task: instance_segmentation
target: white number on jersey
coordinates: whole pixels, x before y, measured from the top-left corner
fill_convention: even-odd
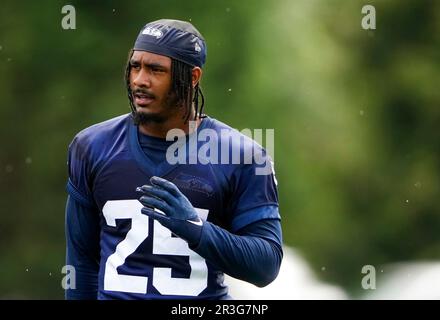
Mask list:
[[[124,240],[117,245],[114,253],[109,256],[105,264],[104,285],[104,290],[146,294],[147,292],[148,277],[144,276],[124,275],[118,273],[117,268],[125,263],[125,261],[142,243],[148,236],[150,232],[149,227],[149,217],[141,213],[142,205],[138,200],[114,200],[106,202],[103,208],[103,212],[107,225],[112,227],[116,227],[116,219],[131,219],[131,228],[128,232]],[[188,245],[184,240],[171,236],[171,231],[164,227],[158,222],[154,220],[153,230],[151,230],[153,238],[153,250],[152,254],[188,256],[191,269],[191,273],[189,278],[173,278],[171,275],[171,268],[157,267],[153,269],[153,281],[152,285],[163,295],[179,295],[196,296],[202,292],[207,286],[207,280],[208,274],[206,262],[200,255],[189,249]],[[202,218],[207,216],[208,210],[196,208],[196,210]]]

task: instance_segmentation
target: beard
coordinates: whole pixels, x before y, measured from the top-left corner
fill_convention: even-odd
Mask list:
[[[148,124],[153,123],[159,124],[165,122],[168,117],[164,115],[160,114],[148,114],[141,111],[135,110],[137,111],[132,112],[133,120],[134,124],[137,125],[144,125]]]
[[[147,113],[140,110],[139,111],[133,101],[134,110],[132,110],[132,114],[133,120],[135,125],[144,125],[153,123],[158,124],[164,123],[165,121],[169,119],[171,115],[178,111],[179,108],[177,98],[175,94],[169,93],[166,97],[164,101],[160,106],[161,112],[157,113]]]

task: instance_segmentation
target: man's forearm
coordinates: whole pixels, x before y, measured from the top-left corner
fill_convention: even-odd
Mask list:
[[[239,235],[233,234],[211,223],[205,223],[202,233],[201,239],[197,247],[191,248],[193,250],[224,272],[231,276],[251,283],[257,286],[262,287],[267,285],[275,279],[278,274],[283,254],[281,244],[276,241],[267,240],[262,234],[262,237],[257,236],[264,228],[260,228],[261,224],[267,224],[273,229],[278,228],[279,221],[275,220],[268,220],[263,222],[255,223],[243,229],[243,232]]]
[[[88,300],[97,299],[98,278],[99,264],[99,222],[97,212],[84,206],[69,196],[67,201],[66,210],[66,244],[67,248],[66,255],[66,264],[74,267],[75,272],[75,276],[70,279],[75,283],[70,283],[65,292],[65,299],[75,299]]]

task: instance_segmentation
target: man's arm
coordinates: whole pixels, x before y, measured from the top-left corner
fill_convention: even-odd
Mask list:
[[[66,264],[75,267],[75,281],[74,288],[67,288],[65,292],[66,299],[73,299],[90,300],[97,299],[98,276],[99,266],[99,213],[94,209],[84,206],[69,195],[67,200],[65,225],[66,233]]]
[[[144,194],[139,200],[144,206],[141,212],[156,220],[178,236],[188,242],[190,248],[224,272],[236,278],[250,282],[261,287],[267,285],[277,277],[282,258],[282,240],[280,219],[260,219],[241,228],[234,234],[207,221],[202,222],[190,202],[173,183],[158,177],[151,177],[151,185],[145,185],[137,189]],[[263,217],[278,216],[278,206],[266,205],[246,211],[246,215],[251,216]],[[163,214],[153,209],[162,210]]]
[[[277,219],[265,219],[253,223],[241,229],[235,234],[229,232],[209,222],[204,224],[200,240],[197,246],[191,248],[212,264],[216,266],[222,271],[235,278],[249,282],[259,287],[263,287],[269,284],[277,277],[280,267],[283,255],[282,246],[282,237],[280,221]]]

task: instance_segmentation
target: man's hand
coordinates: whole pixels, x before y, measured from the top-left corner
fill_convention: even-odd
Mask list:
[[[151,185],[145,185],[136,189],[144,194],[139,200],[144,206],[141,211],[151,218],[156,220],[164,226],[180,237],[185,240],[191,245],[196,245],[200,239],[203,223],[196,211],[188,199],[180,191],[174,184],[167,180],[157,177],[150,178]],[[153,209],[160,209],[164,214],[161,213]]]

